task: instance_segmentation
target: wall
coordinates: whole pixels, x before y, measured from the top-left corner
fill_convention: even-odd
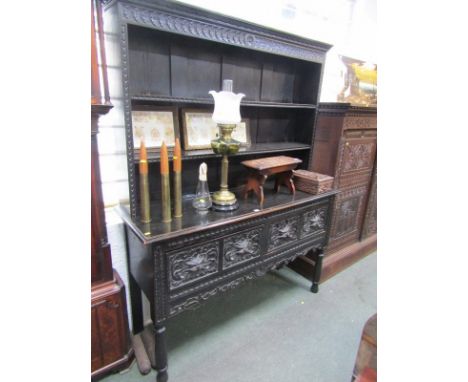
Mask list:
[[[338,59],[338,54],[377,63],[376,45],[377,13],[376,0],[241,0],[235,1],[203,0],[183,0],[182,2],[279,30],[335,45],[328,53],[322,86],[321,101],[334,101],[341,83],[340,78],[341,63]],[[106,216],[108,236],[111,247],[114,268],[118,271],[127,287],[128,281],[123,224],[112,208],[121,201],[128,200],[127,168],[125,149],[125,130],[123,121],[114,110],[100,120],[100,131],[98,138],[104,202],[107,207]],[[119,62],[114,62],[117,57],[108,57],[108,71],[111,94],[120,94],[119,85]],[[114,109],[121,108],[121,97],[117,97],[114,102]],[[150,319],[147,302],[144,307],[146,320]],[[111,40],[116,37],[105,31],[106,39]],[[129,321],[131,325],[131,313],[129,308]],[[127,300],[129,303],[128,286],[127,288]]]

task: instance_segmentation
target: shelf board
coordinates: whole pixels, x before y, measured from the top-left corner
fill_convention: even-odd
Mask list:
[[[136,96],[131,96],[132,101],[164,102],[173,103],[184,103],[195,104],[212,105],[214,104],[213,99],[207,98],[187,98],[164,96],[149,96],[140,95]],[[241,106],[265,107],[280,108],[289,108],[312,109],[316,109],[317,105],[311,104],[303,104],[295,103],[279,102],[257,101],[243,100],[245,101],[241,101]]]
[[[231,156],[255,155],[256,154],[271,153],[273,157],[276,153],[280,153],[292,151],[310,150],[311,146],[306,144],[295,142],[278,142],[274,143],[263,143],[253,144],[248,147],[241,147],[238,153]],[[183,151],[182,159],[185,160],[201,159],[206,158],[221,158],[221,155],[214,154],[211,149],[199,150]],[[161,159],[159,153],[148,152],[148,162],[157,162]],[[138,151],[134,151],[134,163],[138,163],[139,160]]]

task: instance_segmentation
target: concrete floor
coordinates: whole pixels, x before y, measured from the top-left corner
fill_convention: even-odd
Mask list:
[[[320,291],[317,295],[309,292],[310,282],[287,268],[272,272],[262,278],[245,283],[235,290],[214,297],[198,310],[185,312],[169,321],[167,328],[167,338],[169,353],[169,381],[180,382],[350,382],[363,326],[369,317],[377,311],[377,277],[376,273],[377,254],[373,253],[320,286]],[[155,381],[155,371],[143,377],[134,362],[130,369],[104,378],[103,382]]]

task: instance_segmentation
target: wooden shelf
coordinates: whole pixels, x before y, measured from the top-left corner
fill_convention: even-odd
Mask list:
[[[137,96],[131,96],[132,101],[162,102],[173,103],[186,103],[193,104],[212,105],[214,104],[213,99],[207,98],[180,98],[176,97],[164,96],[139,95]],[[280,108],[289,108],[312,109],[316,109],[317,106],[313,104],[305,104],[293,103],[279,102],[257,101],[243,100],[245,101],[241,101],[241,106],[263,107]]]
[[[241,147],[238,153],[231,156],[255,155],[253,154],[271,153],[272,157],[276,153],[293,151],[310,150],[310,145],[296,142],[275,142],[271,143],[263,143],[253,144],[248,147]],[[215,155],[211,149],[199,150],[183,151],[182,159],[187,160],[222,157],[216,153]],[[148,152],[148,162],[157,162],[161,159],[159,153],[154,153]],[[134,150],[134,163],[138,163],[139,159],[139,155],[138,150]]]

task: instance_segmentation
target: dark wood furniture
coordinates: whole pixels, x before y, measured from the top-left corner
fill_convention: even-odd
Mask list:
[[[105,85],[107,81],[105,71],[100,71],[98,65],[98,52],[102,63],[105,68],[105,56],[103,51],[98,51],[96,41],[97,36],[95,25],[99,26],[98,30],[102,31],[102,21],[100,4],[92,0],[91,25],[91,50],[92,54],[91,69],[92,74],[91,89],[91,370],[93,379],[100,377],[111,371],[126,367],[132,359],[133,352],[130,344],[125,292],[124,286],[117,272],[112,269],[111,251],[107,236],[102,195],[97,140],[99,117],[107,113],[112,108],[106,90],[101,95],[100,78]]]
[[[319,107],[313,153],[309,165],[309,170],[314,171],[334,177],[334,187],[340,191],[334,203],[329,243],[325,253],[322,274],[322,282],[347,267],[376,249],[377,241],[377,178],[376,174],[377,132],[377,108],[355,106],[345,103],[321,103]],[[302,257],[291,264],[291,268],[308,277],[313,273],[314,265],[313,258]]]
[[[336,192],[332,191],[316,196],[296,191],[294,196],[284,189],[273,193],[273,186],[265,187],[263,205],[253,198],[239,201],[239,209],[227,213],[211,211],[200,215],[190,205],[198,180],[198,166],[205,161],[208,166],[208,181],[211,191],[218,188],[221,171],[220,155],[215,155],[212,150],[182,150],[183,217],[166,224],[161,223],[161,206],[159,166],[160,157],[157,152],[148,152],[152,223],[140,224],[139,205],[138,156],[134,149],[131,112],[142,105],[155,107],[168,106],[175,108],[179,122],[185,109],[213,110],[213,101],[207,91],[220,90],[223,79],[233,79],[234,91],[247,94],[241,103],[241,116],[249,125],[250,144],[229,158],[229,189],[240,194],[249,174],[241,161],[286,154],[302,161],[302,167],[309,162],[324,61],[329,45],[275,31],[174,2],[141,0],[115,0],[106,3],[105,14],[108,31],[107,47],[113,58],[112,67],[117,81],[111,95],[119,107],[113,110],[115,121],[122,120],[126,133],[129,191],[129,205],[119,207],[126,226],[130,286],[134,334],[143,331],[141,290],[150,301],[155,340],[148,351],[158,372],[157,381],[164,381],[168,379],[165,340],[165,323],[167,319],[186,310],[196,308],[211,296],[231,289],[246,281],[285,264],[300,255],[310,254],[318,265],[312,278],[312,291],[317,292],[324,246],[328,240],[330,207]],[[184,129],[179,129],[184,143]]]
[[[137,331],[144,330],[141,307],[141,290],[151,303],[151,312],[156,334],[154,365],[158,372],[158,381],[167,380],[167,359],[164,336],[164,324],[167,319],[187,310],[194,309],[210,297],[234,288],[246,281],[263,275],[268,271],[284,265],[301,255],[310,254],[318,264],[312,279],[312,291],[317,293],[320,276],[320,263],[327,240],[329,211],[335,191],[313,196],[299,191],[292,195],[285,191],[275,192],[267,189],[264,205],[260,208],[256,200],[249,199],[241,201],[239,209],[229,213],[211,212],[202,216],[190,207],[190,199],[185,202],[183,219],[173,219],[171,224],[158,223],[148,224],[139,223],[132,220],[128,209],[121,207],[121,214],[126,224],[129,258],[129,268],[132,280],[131,289],[133,328]]]

